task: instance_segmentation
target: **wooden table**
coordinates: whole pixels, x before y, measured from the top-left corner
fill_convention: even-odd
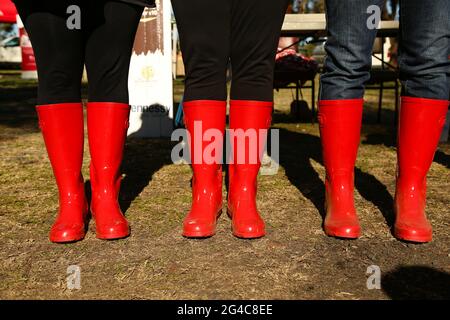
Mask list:
[[[286,14],[282,29],[282,36],[326,36],[326,18],[325,14]],[[377,37],[396,37],[399,27],[399,21],[381,21],[378,30]]]

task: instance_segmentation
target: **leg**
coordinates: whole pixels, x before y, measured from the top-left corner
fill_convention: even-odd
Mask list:
[[[450,44],[450,3],[445,0],[437,0],[430,2],[426,2],[418,0],[402,0],[400,14],[400,33],[399,58],[400,78],[402,82],[402,96],[443,100],[448,100],[450,87],[450,61],[448,57]]]
[[[400,15],[401,23],[401,34],[399,63],[403,88],[399,122],[398,143],[397,149],[398,157],[398,172],[395,202],[396,220],[394,227],[394,235],[399,239],[416,242],[428,242],[432,240],[432,228],[425,215],[426,195],[426,175],[431,165],[448,109],[450,62],[447,56],[450,43],[450,3],[445,0],[438,0],[430,2],[425,2],[418,0],[401,1]]]
[[[228,212],[232,220],[233,235],[242,238],[257,238],[265,235],[265,225],[257,209],[256,201],[257,177],[260,167],[263,148],[266,141],[267,131],[270,126],[273,107],[273,80],[275,56],[282,24],[287,7],[289,1],[265,1],[251,0],[245,1],[233,0],[231,24],[232,29],[231,38],[231,61],[233,73],[231,90],[230,121],[231,140],[233,156],[229,169],[229,181]]]
[[[142,14],[143,8],[139,6],[116,1],[104,0],[97,0],[86,6],[84,33],[86,44],[85,50],[86,60],[86,66],[89,83],[89,102],[114,102],[129,105],[128,84],[128,78],[130,62],[136,31]]]
[[[64,1],[59,2],[49,1],[32,2],[28,1],[17,1],[16,5],[31,39],[36,57],[39,76],[38,103],[37,109],[40,127],[42,131],[50,160],[58,187],[60,205],[57,219],[50,231],[50,241],[55,242],[70,242],[80,240],[85,236],[85,219],[87,212],[87,203],[85,198],[83,178],[81,172],[83,153],[83,139],[84,135],[83,114],[80,93],[80,89],[83,61],[82,38],[79,30],[67,30],[65,22],[66,7]]]
[[[367,12],[369,6],[376,5],[381,8],[384,0],[326,0],[328,35],[326,47],[327,56],[324,67],[324,73],[321,77],[321,84],[319,96],[319,119],[324,165],[326,169],[326,217],[324,223],[324,228],[327,235],[344,238],[356,238],[360,236],[360,228],[354,204],[354,170],[360,138],[363,104],[364,84],[370,78],[371,54],[376,31],[368,29],[367,22],[370,16]]]
[[[82,35],[81,30],[69,30],[66,25],[67,14],[66,9],[70,5],[68,1],[60,1],[56,2],[49,0],[35,1],[17,0],[16,5],[32,42],[37,64],[39,78],[38,93],[38,105],[42,105],[62,103],[77,103],[81,102],[81,83],[84,61],[84,55]]]
[[[364,85],[370,79],[371,61],[371,56],[373,45],[376,35],[376,29],[369,29],[367,22],[372,15],[367,12],[369,7],[373,5],[378,6],[381,10],[385,0],[326,0],[326,10],[328,37],[325,47],[327,55],[324,66],[324,70],[320,80],[320,100],[333,100],[362,99],[364,95]]]
[[[183,223],[183,236],[188,237],[208,237],[215,234],[217,217],[222,209],[222,176],[221,157],[226,118],[226,71],[229,59],[229,52],[231,0],[225,0],[214,6],[209,0],[173,0],[172,4],[177,21],[184,61],[186,69],[186,77],[183,109],[185,116],[185,124],[189,134],[189,143],[193,173],[192,186],[192,206]],[[213,163],[206,162],[203,156],[205,149],[212,143],[203,141],[203,137],[207,129],[209,133],[215,131],[217,135],[214,142],[217,154]]]
[[[177,22],[186,75],[185,84],[184,101],[207,100],[226,101],[227,97],[226,78],[226,70],[228,65],[230,54],[230,49],[229,45],[230,39],[231,0],[225,0],[217,5],[211,5],[211,2],[207,0],[172,0],[173,8]]]
[[[276,52],[282,25],[288,4],[288,0],[267,1],[249,0],[245,1],[233,0],[231,24],[231,63],[233,72],[232,77],[231,100],[249,100],[256,101],[273,102],[273,78]]]
[[[96,222],[96,232],[98,238],[111,240],[125,237],[129,235],[129,226],[120,209],[118,198],[121,178],[120,171],[128,123],[130,109],[128,98],[128,73],[133,44],[137,28],[143,9],[137,6],[120,2],[102,0],[86,6],[84,33],[86,38],[86,64],[89,82],[88,125],[88,131],[91,160],[90,172],[91,176],[92,196],[91,211]]]

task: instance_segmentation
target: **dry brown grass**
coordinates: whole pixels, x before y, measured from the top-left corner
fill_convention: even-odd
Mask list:
[[[434,242],[423,245],[414,245],[396,241],[390,233],[389,224],[392,220],[392,196],[394,191],[395,155],[392,109],[387,107],[383,125],[376,125],[373,117],[376,95],[368,95],[362,141],[356,171],[356,200],[364,235],[358,241],[344,241],[326,237],[321,230],[324,170],[321,160],[317,125],[293,123],[286,114],[291,100],[290,92],[276,93],[277,114],[274,125],[281,133],[281,168],[276,176],[260,176],[258,203],[267,224],[267,237],[249,242],[231,236],[229,219],[224,215],[220,218],[217,235],[207,240],[187,240],[180,236],[182,218],[189,208],[190,190],[190,167],[170,164],[171,143],[163,139],[128,140],[124,164],[125,178],[120,199],[132,227],[132,237],[120,241],[106,242],[95,239],[92,224],[85,240],[74,244],[58,245],[48,242],[47,234],[57,208],[57,196],[51,170],[33,110],[33,89],[15,89],[14,81],[12,86],[0,88],[0,182],[0,299],[271,299],[376,299],[426,297],[434,298],[449,297],[448,288],[450,268],[449,257],[449,144],[441,145],[429,174],[428,213],[434,226]],[[383,277],[383,290],[367,290],[366,285],[366,268],[373,264],[380,266]],[[77,264],[82,270],[82,290],[67,290],[65,283],[67,266]],[[87,178],[88,153],[86,149],[84,172]],[[387,106],[392,106],[392,94],[385,99]],[[181,94],[181,85],[177,84],[177,94]]]

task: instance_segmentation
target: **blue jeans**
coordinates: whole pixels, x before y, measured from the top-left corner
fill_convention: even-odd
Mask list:
[[[434,99],[449,99],[450,77],[450,0],[400,0],[399,62],[400,78],[402,85],[402,95],[414,97]],[[367,21],[371,14],[366,12],[369,5],[376,5],[383,9],[384,0],[326,0],[328,39],[325,47],[327,55],[321,80],[320,99],[325,100],[356,99],[362,98],[364,94],[364,85],[370,79],[371,59],[372,50],[377,30],[370,30],[367,26]]]

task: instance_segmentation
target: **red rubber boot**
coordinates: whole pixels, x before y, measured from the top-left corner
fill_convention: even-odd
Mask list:
[[[123,152],[127,129],[129,124],[129,115],[130,109],[129,105],[120,103],[98,102],[89,102],[87,107],[88,127],[88,134],[91,158],[90,173],[92,192],[91,212],[96,224],[96,232],[97,238],[107,240],[119,239],[126,237],[130,234],[129,225],[120,208],[118,200],[121,179],[120,168],[123,156]]]
[[[232,228],[233,234],[237,237],[246,239],[259,238],[265,236],[265,224],[258,211],[256,202],[257,186],[257,178],[261,163],[260,162],[267,136],[267,131],[270,126],[273,107],[273,102],[233,100],[230,106],[230,125],[233,153],[233,160],[229,167],[228,213],[232,220]],[[246,135],[255,137],[247,139]],[[255,130],[252,134],[251,130]]]
[[[222,209],[222,183],[223,179],[221,166],[224,135],[226,120],[226,101],[204,100],[188,101],[183,104],[184,118],[185,125],[190,135],[188,143],[189,143],[193,174],[192,185],[192,202],[191,209],[184,220],[183,225],[183,236],[191,238],[203,238],[213,236],[216,231],[216,227],[217,219]],[[207,152],[212,146],[215,146],[219,153]],[[207,134],[212,134],[217,137],[213,139]],[[211,159],[207,156],[212,155]]]
[[[354,239],[360,236],[360,227],[354,203],[354,170],[360,138],[360,134],[362,119],[363,99],[352,99],[350,100],[323,100],[319,102],[319,121],[324,165],[326,170],[326,179],[325,183],[326,191],[326,216],[324,222],[324,230],[327,235],[333,237]]]
[[[414,242],[423,243],[432,241],[432,228],[425,214],[426,198],[426,175],[431,165],[448,109],[449,101],[408,97],[402,97],[399,121],[398,145],[397,152],[398,156],[397,181],[395,201],[396,220],[394,227],[394,236],[399,239]]]
[[[67,103],[63,104],[41,105],[36,107],[38,114],[40,127],[42,131],[47,150],[59,191],[59,210],[57,218],[51,229],[49,237],[50,241],[57,243],[62,243],[78,241],[84,238],[86,229],[86,218],[88,210],[88,205],[85,197],[84,184],[83,178],[81,172],[83,155],[84,131],[83,107],[81,103]]]

